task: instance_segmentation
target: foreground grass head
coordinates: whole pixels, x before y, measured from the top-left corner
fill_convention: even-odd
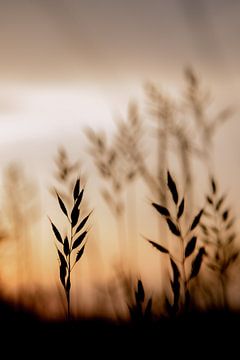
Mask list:
[[[187,227],[185,231],[181,222],[185,208],[185,202],[184,197],[180,201],[176,184],[169,172],[167,173],[167,186],[171,196],[175,210],[176,211],[171,211],[167,208],[157,203],[152,203],[152,205],[157,211],[166,221],[169,230],[172,236],[178,240],[179,244],[179,251],[175,253],[158,243],[147,239],[150,244],[161,253],[169,256],[170,263],[172,271],[172,278],[170,282],[173,295],[173,303],[167,301],[168,310],[171,314],[175,314],[182,310],[186,310],[188,307],[190,298],[189,285],[192,279],[194,279],[199,273],[206,252],[204,246],[199,246],[199,242],[195,232],[200,222],[203,213],[203,209],[200,210]],[[187,262],[191,261],[190,271],[187,263]]]
[[[72,197],[72,206],[69,212],[66,207],[58,193],[56,193],[59,206],[66,219],[68,220],[68,228],[67,235],[63,237],[58,229],[51,220],[52,229],[54,233],[55,237],[57,241],[56,246],[59,258],[59,262],[60,280],[63,286],[65,292],[67,303],[67,309],[68,318],[70,318],[70,302],[71,280],[71,274],[73,269],[76,264],[81,258],[84,252],[88,231],[84,229],[90,215],[90,213],[81,220],[80,213],[80,209],[84,193],[84,189],[80,189],[80,179],[77,179],[73,190]]]

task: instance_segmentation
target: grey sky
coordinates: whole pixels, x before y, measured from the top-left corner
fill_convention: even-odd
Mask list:
[[[240,53],[238,43],[238,36],[240,29],[239,15],[240,1],[206,0],[197,1],[185,0],[151,1],[137,0],[87,0],[83,1],[71,0],[10,0],[0,2],[0,38],[1,52],[0,73],[1,79],[32,81],[46,80],[53,81],[68,80],[72,81],[102,79],[113,81],[117,78],[138,78],[166,73],[176,73],[187,64],[192,63],[206,73],[212,73],[216,76],[235,76],[240,58]]]

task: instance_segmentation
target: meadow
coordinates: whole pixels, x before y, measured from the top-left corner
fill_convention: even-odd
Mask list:
[[[90,127],[83,129],[87,144],[86,152],[72,159],[69,155],[67,142],[56,150],[56,156],[53,160],[52,183],[47,192],[54,210],[41,208],[36,187],[19,166],[9,165],[3,175],[0,237],[2,267],[1,286],[0,316],[3,332],[2,339],[11,351],[11,341],[22,353],[33,343],[39,353],[47,347],[56,354],[88,351],[91,355],[93,343],[99,348],[99,352],[111,354],[109,342],[122,354],[127,349],[136,355],[145,350],[159,352],[177,347],[179,355],[191,355],[190,342],[200,354],[210,346],[213,356],[228,348],[229,354],[236,349],[240,307],[239,294],[240,274],[238,221],[220,181],[213,172],[214,166],[213,162],[214,140],[219,128],[227,126],[233,113],[231,108],[212,109],[208,92],[195,72],[189,68],[184,72],[185,86],[183,96],[177,99],[161,90],[153,83],[146,83],[143,90],[145,103],[130,102],[126,116],[116,119],[114,132],[110,134]],[[48,229],[47,238],[41,239],[37,223],[43,212]],[[37,252],[36,241],[45,243],[43,253]],[[91,173],[83,173],[84,162],[90,163]],[[94,190],[88,185],[94,176]],[[51,276],[55,282],[47,281]]]

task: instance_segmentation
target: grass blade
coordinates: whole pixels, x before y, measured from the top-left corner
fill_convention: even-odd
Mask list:
[[[57,240],[62,244],[63,244],[63,241],[61,236],[56,226],[51,222],[52,229]]]
[[[78,206],[75,205],[77,204],[75,204],[72,210],[71,215],[71,219],[72,227],[74,227],[78,222],[80,212]]]
[[[200,221],[201,217],[203,213],[203,209],[201,209],[199,213],[198,213],[194,219],[190,228],[190,231],[194,230],[196,228]]]
[[[82,242],[85,238],[87,234],[87,231],[84,231],[74,242],[72,248],[72,250],[78,247]]]
[[[89,218],[92,212],[91,212],[81,221],[76,230],[76,234],[77,233],[83,229]]]
[[[201,247],[197,255],[192,264],[192,268],[190,278],[191,279],[197,276],[200,270],[203,259],[203,257],[206,253],[204,247]]]
[[[183,214],[184,210],[185,203],[184,202],[184,198],[183,198],[180,204],[178,209],[177,218],[180,219]]]
[[[142,282],[141,280],[138,280],[137,292],[136,290],[135,294],[137,303],[139,302],[143,303],[141,302],[144,302],[145,296],[145,294]]]
[[[67,272],[67,268],[61,263],[60,268],[60,279],[63,286],[65,289],[65,280]]]
[[[180,273],[178,268],[176,264],[172,258],[170,260],[173,272],[173,277],[178,279],[180,277]]]
[[[186,246],[185,251],[185,257],[189,257],[194,251],[196,246],[197,237],[195,236],[193,236]]]
[[[75,202],[76,201],[79,195],[80,189],[80,180],[79,177],[76,181],[73,192],[73,196]]]
[[[60,261],[60,264],[64,266],[66,268],[67,268],[67,264],[66,260],[64,256],[58,248],[58,253]]]
[[[215,194],[216,194],[217,189],[215,180],[213,178],[211,179],[212,193]]]
[[[158,212],[159,213],[164,216],[169,217],[170,215],[169,210],[167,208],[155,203],[152,203],[152,205]]]
[[[67,257],[68,256],[70,252],[69,243],[67,236],[66,236],[64,240],[63,249],[64,249],[64,253]]]
[[[63,213],[68,217],[68,213],[65,205],[63,201],[59,195],[58,194],[57,192],[57,196],[60,207]]]
[[[222,215],[223,222],[224,221],[226,221],[228,219],[229,215],[229,210],[225,210]]]
[[[170,191],[172,195],[172,197],[176,205],[178,204],[178,194],[176,185],[170,174],[170,173],[168,170],[167,177],[167,184]]]
[[[164,253],[168,254],[169,252],[166,248],[161,245],[150,240],[146,239],[149,243],[159,251],[163,253]]]
[[[174,225],[174,223],[171,219],[167,218],[167,220],[166,220],[170,231],[176,236],[181,236],[180,230],[179,229],[175,223]]]
[[[76,262],[78,262],[82,256],[84,252],[85,247],[85,243],[84,245],[77,254],[76,258]]]

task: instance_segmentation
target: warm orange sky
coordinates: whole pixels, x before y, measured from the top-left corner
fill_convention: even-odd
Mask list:
[[[67,140],[69,151],[77,157],[86,151],[86,143],[80,129],[85,125],[90,125],[96,128],[113,128],[112,121],[113,115],[119,112],[125,113],[127,101],[134,97],[141,99],[143,82],[149,79],[177,94],[182,92],[183,84],[182,70],[188,65],[192,65],[212,92],[217,109],[231,104],[237,110],[232,120],[219,131],[215,145],[215,169],[223,184],[223,189],[229,190],[231,199],[234,200],[236,209],[240,211],[240,202],[234,194],[239,193],[240,173],[239,119],[240,89],[240,50],[238,36],[240,32],[240,2],[236,0],[161,0],[41,0],[0,0],[0,45],[1,51],[0,68],[0,162],[2,167],[12,160],[21,161],[44,187],[48,188],[52,173],[52,162],[58,146]]]

